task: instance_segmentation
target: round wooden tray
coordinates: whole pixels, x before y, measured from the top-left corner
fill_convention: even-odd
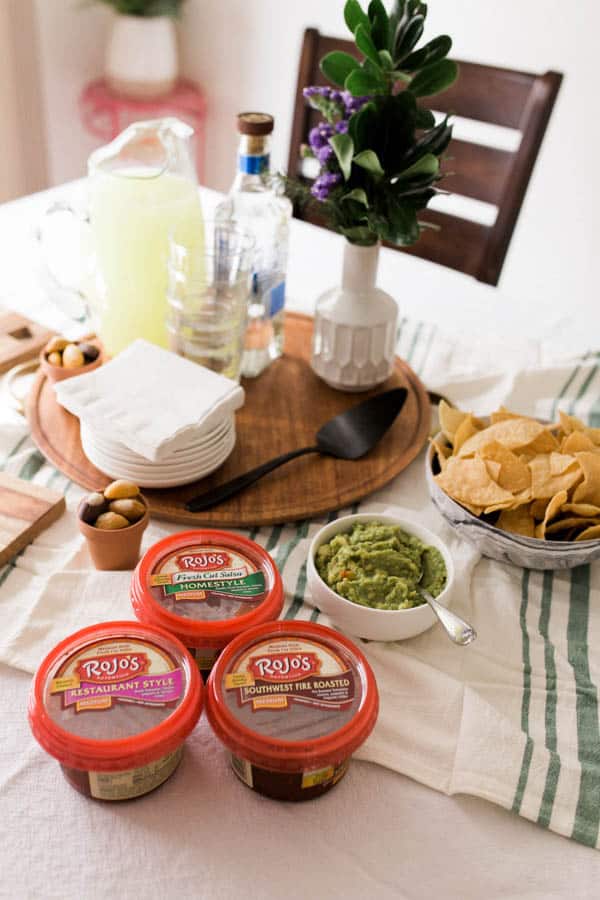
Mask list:
[[[292,461],[237,496],[208,511],[194,514],[185,510],[184,503],[196,494],[242,473],[277,455],[314,443],[315,432],[328,419],[364,399],[370,394],[347,394],[329,388],[311,370],[309,364],[312,324],[311,317],[287,313],[285,330],[285,354],[258,378],[245,381],[246,403],[236,416],[237,442],[232,454],[219,470],[205,479],[183,487],[160,490],[144,490],[153,516],[185,524],[236,527],[267,525],[311,518],[348,506],[385,485],[414,459],[426,440],[430,425],[430,404],[426,389],[404,360],[396,359],[395,372],[380,390],[404,385],[408,391],[408,397],[399,417],[377,447],[362,460],[344,461],[314,454]],[[51,383],[39,372],[28,398],[27,414],[34,440],[44,455],[69,478],[87,489],[103,488],[111,479],[88,461],[81,448],[78,419],[58,405]]]

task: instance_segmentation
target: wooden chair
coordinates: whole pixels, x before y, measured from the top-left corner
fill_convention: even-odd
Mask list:
[[[440,186],[455,194],[492,204],[498,209],[494,225],[487,225],[433,210],[424,211],[422,218],[440,226],[440,231],[425,230],[416,246],[398,249],[463,272],[491,285],[497,285],[510,241],[563,76],[553,71],[538,75],[461,61],[459,79],[449,90],[431,99],[431,106],[437,111],[518,130],[521,136],[518,149],[511,151],[455,139],[450,143],[444,168],[451,172]],[[331,50],[343,50],[357,56],[358,52],[351,42],[322,35],[314,28],[305,31],[299,70],[288,169],[289,176],[302,176],[301,144],[306,142],[309,129],[319,120],[319,114],[309,107],[302,94],[304,86],[327,83],[319,68],[319,60]]]

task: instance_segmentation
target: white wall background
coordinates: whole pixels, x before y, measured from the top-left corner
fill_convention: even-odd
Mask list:
[[[568,309],[567,322],[592,322],[600,273],[600,264],[594,253],[597,207],[600,196],[596,161],[600,138],[595,67],[600,20],[599,0],[526,0],[430,0],[427,33],[449,32],[454,38],[454,52],[458,58],[538,71],[554,68],[566,75],[507,260],[501,284],[502,297],[517,310],[524,303],[543,325],[546,318],[556,319]],[[243,108],[262,108],[275,114],[277,131],[273,154],[276,165],[285,165],[291,122],[295,80],[303,29],[310,24],[332,34],[345,35],[342,0],[189,0],[181,27],[182,72],[202,84],[209,100],[206,183],[224,190],[232,179],[235,162],[235,114]],[[78,0],[36,0],[39,23],[51,177],[54,184],[84,174],[86,157],[95,142],[83,133],[77,112],[77,96],[84,83],[101,71],[103,49],[112,14],[100,7],[81,9]],[[472,295],[473,285],[449,272],[446,279],[449,303],[460,303],[462,291]],[[483,316],[489,290],[481,287]]]

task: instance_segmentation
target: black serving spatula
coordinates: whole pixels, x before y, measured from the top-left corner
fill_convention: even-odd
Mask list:
[[[404,405],[407,395],[406,388],[396,388],[370,398],[331,419],[320,428],[316,435],[316,444],[281,455],[221,485],[195,497],[186,503],[186,509],[191,512],[199,512],[207,509],[238,493],[278,467],[299,456],[311,453],[319,453],[347,460],[356,460],[367,454],[379,441],[391,426]]]

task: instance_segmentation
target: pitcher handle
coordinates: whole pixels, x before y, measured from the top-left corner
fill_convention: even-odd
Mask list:
[[[89,226],[89,216],[78,211],[65,201],[55,201],[45,212],[35,231],[35,237],[40,253],[40,262],[38,274],[41,282],[46,291],[48,298],[60,312],[76,323],[83,324],[92,317],[92,309],[90,300],[81,285],[68,284],[54,271],[48,257],[47,246],[47,238],[44,231],[43,222],[49,217],[58,213],[67,213],[73,216],[79,223],[81,228]]]

